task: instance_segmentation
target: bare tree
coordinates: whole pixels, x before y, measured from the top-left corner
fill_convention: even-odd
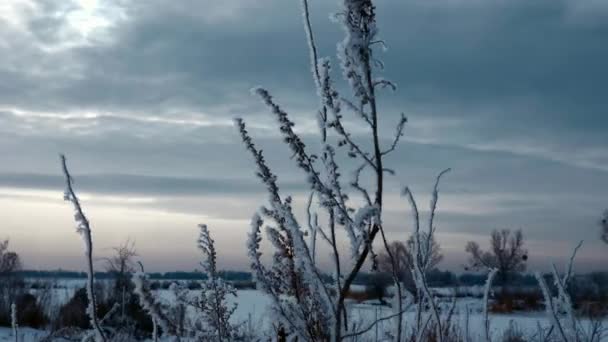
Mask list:
[[[0,276],[7,276],[21,268],[21,264],[19,256],[16,252],[10,251],[8,250],[9,242],[8,238],[7,240],[0,242]]]
[[[137,254],[134,241],[128,239],[120,245],[112,248],[113,254],[110,258],[105,258],[105,265],[106,271],[110,273],[115,277],[114,290],[114,296],[121,304],[121,308],[122,318],[125,319],[125,307],[127,302],[127,298],[131,293],[131,279],[130,281],[131,276],[136,270],[136,264],[134,260]]]
[[[0,242],[0,316],[11,318],[11,322],[16,321],[13,316],[13,311],[15,308],[15,303],[22,294],[24,290],[18,285],[19,280],[16,271],[21,270],[21,264],[20,259],[17,253],[9,250],[9,239]]]
[[[105,259],[105,265],[106,271],[115,275],[122,280],[123,277],[129,279],[128,274],[136,271],[136,265],[134,258],[138,255],[136,250],[134,241],[128,239],[120,245],[112,248],[113,254],[111,257]]]
[[[526,267],[527,255],[527,251],[524,247],[524,238],[521,230],[513,231],[504,228],[503,230],[493,230],[490,241],[490,249],[487,251],[482,250],[477,243],[473,241],[469,241],[466,246],[465,251],[470,254],[469,261],[469,266],[473,269],[480,269],[485,268],[490,269],[497,268],[498,276],[502,284],[506,283],[511,273],[524,271]]]
[[[603,214],[602,218],[600,219],[601,233],[601,240],[608,244],[608,208]]]
[[[395,263],[393,265],[387,252],[385,251],[380,252],[377,257],[377,266],[379,271],[386,273],[391,273],[394,267],[400,280],[408,291],[414,293],[416,285],[413,279],[411,271],[413,267],[414,258],[413,254],[415,241],[412,234],[405,243],[398,241],[394,241],[389,244],[389,249],[392,253]],[[421,246],[421,252],[423,256],[423,270],[426,272],[436,267],[443,258],[440,245],[433,236],[429,240],[426,232],[420,232],[422,241],[429,241],[430,245],[423,243]]]

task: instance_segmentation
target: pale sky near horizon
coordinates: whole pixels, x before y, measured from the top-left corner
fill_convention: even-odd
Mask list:
[[[196,249],[197,223],[207,223],[218,245],[220,268],[247,270],[245,244],[251,216],[268,198],[254,174],[254,165],[241,144],[231,119],[242,116],[279,177],[284,193],[293,195],[299,208],[306,202],[306,184],[277,133],[271,115],[248,90],[260,84],[270,90],[292,117],[311,148],[316,148],[314,113],[318,103],[309,70],[308,54],[298,0],[159,1],[109,0],[9,0],[0,2],[0,238],[8,238],[28,269],[83,269],[82,242],[75,232],[70,204],[63,201],[63,187],[58,154],[65,153],[93,228],[96,255],[101,258],[127,238],[133,239],[148,271],[193,270],[201,257]],[[421,207],[427,207],[435,174],[447,167],[454,169],[442,182],[437,221],[438,238],[446,258],[439,267],[460,271],[465,261],[464,244],[476,239],[485,249],[492,229],[523,229],[530,258],[529,269],[546,269],[551,262],[563,262],[579,240],[586,240],[576,264],[581,270],[608,269],[608,245],[599,242],[599,217],[608,206],[608,44],[608,2],[593,0],[437,0],[378,0],[377,4],[379,33],[389,49],[376,52],[386,67],[379,75],[396,82],[398,91],[381,93],[380,104],[383,143],[389,144],[400,112],[409,116],[402,144],[386,163],[398,173],[387,180],[385,222],[391,239],[407,239],[412,224],[407,203],[399,194],[402,186],[412,186]],[[343,37],[339,27],[327,18],[338,9],[338,0],[311,0],[312,18],[321,56],[331,57],[340,90],[347,92],[335,59],[335,43]],[[355,125],[355,139],[365,139],[361,130]],[[348,178],[352,164],[342,172]]]

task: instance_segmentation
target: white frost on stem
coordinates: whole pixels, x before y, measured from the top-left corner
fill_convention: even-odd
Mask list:
[[[406,187],[403,192],[403,195],[406,196],[410,204],[414,221],[414,230],[413,234],[414,238],[414,254],[412,269],[412,274],[416,287],[424,296],[428,301],[435,324],[438,341],[443,341],[443,329],[438,306],[428,286],[426,279],[426,264],[425,260],[429,260],[430,258],[422,254],[431,252],[430,244],[434,231],[433,223],[438,200],[438,187],[442,176],[451,169],[446,169],[439,173],[435,181],[432,199],[430,205],[430,213],[427,237],[425,244],[426,247],[422,247],[420,227],[420,220],[419,211],[413,195],[410,189]],[[422,341],[424,330],[419,328],[417,332],[417,340]],[[421,297],[419,301],[423,300]]]
[[[560,337],[564,342],[568,342],[567,336],[559,319],[556,306],[554,302],[554,299],[549,288],[544,278],[539,272],[535,272],[535,276],[538,282],[542,292],[545,301],[545,305],[546,313],[552,324],[555,328]]]
[[[578,245],[575,248],[570,258],[563,278],[560,277],[557,271],[555,264],[552,264],[552,272],[554,279],[554,283],[558,290],[558,298],[561,302],[561,306],[565,309],[567,315],[568,327],[567,333],[574,341],[578,341],[578,327],[571,298],[567,291],[568,282],[571,276],[574,260],[577,252],[582,245],[583,241],[580,241]]]
[[[542,291],[545,302],[546,313],[560,337],[564,342],[573,341],[580,341],[579,330],[579,326],[575,314],[571,298],[567,291],[568,282],[572,274],[574,260],[578,251],[582,245],[583,241],[580,241],[578,245],[575,247],[567,265],[565,273],[563,277],[559,276],[556,266],[552,263],[552,274],[555,285],[558,291],[557,298],[554,298],[543,276],[538,272],[534,273]],[[559,318],[558,307],[562,307],[566,312],[567,323],[567,328],[565,328]]]
[[[261,151],[255,147],[242,119],[235,120],[243,142],[257,163],[257,175],[268,188],[270,206],[262,208],[254,218],[248,246],[249,254],[257,281],[276,303],[273,308],[280,318],[281,329],[288,335],[301,336],[303,340],[323,340],[342,341],[350,326],[345,301],[351,285],[370,255],[374,256],[372,244],[378,232],[383,233],[381,215],[385,173],[392,173],[382,164],[383,156],[394,150],[403,131],[404,117],[397,126],[396,140],[385,152],[380,145],[378,114],[375,92],[376,87],[393,87],[392,82],[374,77],[374,67],[381,67],[381,62],[372,57],[372,46],[381,42],[376,40],[376,27],[375,8],[372,0],[343,0],[337,18],[345,32],[345,38],[337,47],[343,73],[354,93],[354,99],[350,101],[340,96],[331,79],[329,59],[319,58],[312,28],[308,0],[300,0],[303,10],[302,15],[309,51],[311,69],[320,104],[317,116],[321,140],[321,149],[319,155],[308,153],[302,138],[294,131],[295,124],[284,109],[274,100],[269,91],[263,88],[256,88],[252,90],[269,109],[277,121],[280,134],[288,147],[298,168],[304,171],[312,196],[317,196],[320,210],[325,211],[327,222],[323,227],[319,226],[317,215],[310,212],[310,200],[307,213],[309,238],[304,239],[302,230],[293,213],[291,198],[280,196],[275,176],[266,165]],[[349,204],[350,195],[342,188],[336,153],[340,147],[346,147],[348,157],[362,160],[371,170],[375,179],[375,198],[372,203],[368,191],[356,180],[353,187],[365,196],[367,206],[355,208]],[[342,102],[368,124],[373,141],[373,152],[364,150],[343,125]],[[332,289],[325,283],[315,265],[317,248],[316,237],[317,231],[332,251],[334,263]],[[274,225],[263,227],[275,251],[272,266],[265,268],[260,261],[260,232],[263,224],[261,216],[270,220]],[[349,240],[351,249],[350,263],[340,261],[336,231],[337,227],[343,228]],[[338,139],[335,143],[328,140],[328,128],[336,133]],[[400,329],[395,338],[400,339]]]
[[[11,303],[11,323],[14,339],[15,342],[19,342],[18,328],[17,313],[17,309],[15,303]]]
[[[486,342],[490,342],[491,340],[490,326],[489,313],[489,298],[494,278],[499,270],[495,268],[492,268],[489,273],[484,287],[483,306],[484,328],[484,337]]]
[[[153,328],[152,334],[153,340],[155,342],[159,341],[158,340],[158,326],[155,318],[152,318]]]
[[[200,231],[198,242],[198,247],[204,255],[204,259],[201,263],[203,270],[207,275],[207,279],[202,284],[202,289],[196,305],[202,315],[203,319],[211,333],[212,339],[218,342],[224,342],[233,340],[237,332],[235,327],[230,323],[230,319],[237,307],[237,303],[228,304],[227,299],[230,296],[237,297],[237,291],[232,285],[226,282],[219,276],[217,268],[217,253],[215,248],[215,244],[206,225],[199,225]]]
[[[64,195],[64,199],[72,203],[75,212],[74,217],[76,224],[76,231],[83,237],[85,249],[85,254],[87,262],[87,287],[88,305],[86,311],[89,317],[91,325],[95,332],[95,340],[99,342],[106,341],[105,335],[100,325],[96,312],[97,300],[94,289],[93,249],[92,236],[89,222],[82,209],[78,198],[73,188],[73,179],[68,171],[65,155],[60,155],[63,173],[66,181],[66,187]]]
[[[154,325],[158,325],[161,327],[163,335],[168,335],[170,336],[176,334],[173,325],[162,311],[159,303],[155,299],[150,288],[148,277],[143,271],[143,270],[132,275],[132,279],[134,286],[134,293],[138,296],[140,304],[144,310],[148,313],[152,320]],[[154,332],[155,336],[158,333]]]

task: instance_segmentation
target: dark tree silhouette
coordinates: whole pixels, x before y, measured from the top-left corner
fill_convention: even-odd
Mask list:
[[[137,255],[133,241],[127,240],[122,244],[112,248],[114,254],[110,257],[105,259],[105,265],[106,271],[112,274],[116,277],[116,281],[115,285],[116,289],[122,290],[124,287],[128,287],[130,280],[130,274],[136,272],[136,265],[134,259]]]
[[[10,323],[11,306],[23,293],[23,287],[19,285],[20,280],[16,273],[21,267],[20,259],[17,253],[8,250],[9,246],[9,240],[0,241],[0,325],[2,324],[6,325]]]
[[[112,248],[114,254],[110,257],[105,259],[105,265],[106,271],[112,274],[115,278],[113,293],[115,300],[120,303],[121,311],[121,318],[124,320],[127,308],[132,299],[131,297],[133,288],[130,278],[132,274],[136,271],[136,265],[134,259],[137,255],[134,242],[128,239],[122,244]]]
[[[403,283],[406,289],[412,293],[415,293],[416,285],[412,276],[412,271],[414,259],[413,255],[414,247],[414,239],[411,235],[406,243],[399,241],[394,241],[389,244],[389,249],[394,259],[396,272],[398,277]],[[422,263],[425,272],[435,268],[443,258],[440,246],[433,235],[430,240],[427,240],[427,232],[421,232],[421,241],[429,241],[428,247],[424,242],[421,246]],[[377,261],[378,271],[385,273],[392,273],[393,265],[387,252],[384,251],[378,254]]]
[[[482,250],[476,242],[472,241],[468,241],[465,251],[470,254],[469,261],[469,265],[472,269],[497,268],[499,280],[503,284],[507,282],[509,275],[515,272],[521,272],[525,270],[527,258],[527,251],[524,247],[524,239],[522,231],[518,230],[513,232],[508,229],[501,230],[493,230],[490,241],[490,249],[487,251]]]
[[[0,242],[0,276],[4,276],[9,275],[14,272],[20,269],[21,265],[20,259],[17,253],[8,250],[9,240],[4,240],[6,241]]]

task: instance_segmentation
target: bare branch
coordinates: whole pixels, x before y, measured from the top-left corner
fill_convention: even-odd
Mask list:
[[[373,83],[373,87],[389,88],[394,91],[398,90],[397,89],[397,87],[392,81],[381,78],[377,78]]]
[[[583,243],[582,239],[574,249],[566,268],[566,272],[562,281],[565,284],[567,284],[572,273],[573,268],[574,260],[578,251],[581,247]]]
[[[354,103],[347,99],[342,97],[343,98],[340,98],[341,103],[345,104],[346,106],[347,107],[365,121],[370,126],[372,126],[372,122],[368,114],[364,111],[362,107],[357,107]]]
[[[401,117],[396,127],[396,130],[394,139],[390,147],[381,154],[386,155],[390,153],[395,150],[400,140],[403,135],[403,131],[406,123],[407,123],[407,118],[404,113],[401,113]]]
[[[351,183],[351,186],[360,192],[363,196],[365,200],[368,205],[372,205],[371,197],[369,195],[368,191],[360,185],[359,181],[361,173],[368,164],[364,163],[355,170],[353,180]]]

